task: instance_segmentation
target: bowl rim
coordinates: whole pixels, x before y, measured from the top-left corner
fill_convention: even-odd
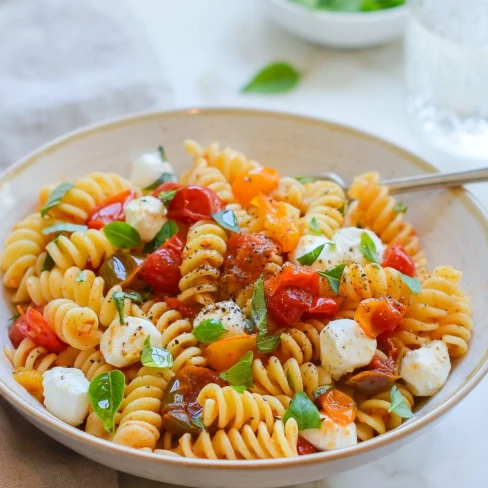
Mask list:
[[[268,0],[268,3],[273,4],[275,7],[287,10],[290,14],[297,15],[320,21],[339,21],[353,24],[376,23],[382,21],[391,21],[403,18],[406,14],[408,7],[406,3],[398,6],[375,11],[355,12],[341,12],[322,10],[315,10],[289,0]]]
[[[33,406],[19,396],[0,378],[0,393],[32,422],[39,423],[65,437],[70,437],[90,448],[122,454],[130,454],[134,460],[163,463],[174,466],[203,469],[266,470],[273,468],[285,468],[302,467],[351,458],[358,455],[373,451],[418,431],[425,426],[445,414],[463,399],[481,380],[488,373],[488,350],[469,374],[458,386],[454,393],[441,404],[420,418],[406,421],[399,427],[365,442],[343,449],[322,452],[309,456],[259,460],[216,460],[189,458],[153,453],[137,450],[98,438],[62,422],[44,409]],[[223,116],[254,117],[287,120],[348,134],[377,144],[409,160],[427,173],[437,172],[435,168],[424,160],[408,151],[379,137],[349,126],[318,118],[281,111],[235,108],[186,108],[168,111],[148,111],[110,119],[77,129],[57,138],[33,151],[0,174],[0,186],[51,153],[64,146],[119,127],[134,125],[154,119],[163,119],[186,116]],[[457,192],[471,212],[476,215],[488,240],[488,213],[474,196],[464,188]]]

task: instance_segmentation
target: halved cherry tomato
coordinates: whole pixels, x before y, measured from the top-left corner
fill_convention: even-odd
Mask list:
[[[20,317],[16,319],[16,320],[9,329],[8,335],[11,342],[14,347],[17,348],[25,337],[21,330],[27,330],[27,324],[24,318]],[[23,323],[20,325],[18,324]]]
[[[161,192],[166,192],[179,189],[183,187],[180,183],[172,182],[165,182],[158,186],[151,194],[153,196],[157,198]]]
[[[204,356],[207,361],[207,365],[217,371],[223,371],[227,370],[238,362],[246,352],[252,351],[256,358],[257,348],[256,335],[249,335],[243,334],[224,338],[210,344],[204,351]]]
[[[412,259],[402,245],[393,243],[385,249],[382,265],[384,267],[390,267],[395,269],[406,275],[413,277],[416,271],[415,265]]]
[[[167,215],[168,219],[177,219],[185,221],[196,221],[211,218],[211,214],[224,210],[225,204],[215,192],[209,188],[194,185],[190,185],[179,189],[170,203],[168,207]]]
[[[302,289],[313,295],[318,295],[320,279],[316,269],[311,267],[292,264],[291,262],[288,262],[283,265],[282,269],[266,282],[266,291],[269,296],[273,295],[279,288],[287,286],[294,286]]]
[[[19,305],[18,310],[23,320],[18,319],[15,324],[18,328],[21,334],[29,338],[37,345],[45,348],[50,352],[55,353],[59,353],[65,349],[67,345],[61,342],[58,338],[52,331],[48,323],[44,318],[42,314],[30,306],[25,313]]]
[[[269,237],[279,244],[284,252],[289,252],[297,247],[301,234],[299,222],[299,211],[290,205],[283,202],[279,202],[262,194],[258,194],[249,203],[258,208],[258,218],[261,219]]]
[[[232,189],[235,196],[241,205],[247,206],[254,197],[260,193],[267,195],[268,194],[275,190],[279,182],[279,173],[273,169],[265,167],[259,167],[246,172],[242,173],[236,177],[232,185]]]
[[[389,334],[401,323],[406,311],[407,307],[399,302],[389,297],[374,299],[367,299],[362,301],[355,313],[354,319],[359,325],[367,336],[375,338],[384,333]]]
[[[309,310],[313,299],[312,295],[308,292],[300,288],[292,286],[280,287],[277,292],[267,299],[267,309],[271,317],[279,326],[286,327],[296,324],[301,318],[304,313]]]
[[[299,436],[298,438],[297,445],[297,452],[299,456],[317,453],[318,451],[310,442],[303,438],[303,437]]]
[[[127,190],[115,195],[107,200],[101,205],[94,209],[88,218],[88,227],[99,230],[109,223],[116,221],[124,221],[124,208],[127,203],[134,199],[136,195],[133,190]]]
[[[147,283],[157,291],[165,293],[175,294],[179,292],[179,282],[181,278],[180,266],[182,261],[181,255],[185,244],[183,240],[177,233],[153,253],[148,256],[142,265],[141,270],[141,276]]]
[[[354,422],[357,409],[354,400],[348,395],[336,388],[331,388],[317,398],[317,401],[322,409],[327,415],[330,418],[335,422],[339,424],[344,425]]]
[[[196,314],[195,313],[192,309],[176,298],[170,297],[166,297],[164,300],[169,307],[178,311],[184,318],[188,318],[193,319]]]
[[[337,300],[333,298],[314,297],[311,305],[309,309],[303,316],[304,319],[312,318],[323,319],[330,318],[334,316],[339,310],[339,304]]]

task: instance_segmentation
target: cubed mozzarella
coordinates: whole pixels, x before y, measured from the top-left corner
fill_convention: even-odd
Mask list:
[[[404,356],[400,370],[400,374],[402,378],[416,396],[430,396],[436,393],[446,382],[451,366],[448,350],[444,342],[439,340],[435,340],[416,350],[410,351]]]
[[[144,242],[149,242],[154,238],[166,221],[165,214],[165,208],[161,200],[152,196],[144,196],[130,201],[125,207],[125,218],[127,223],[137,230]]]
[[[147,336],[150,336],[151,345],[160,347],[162,342],[162,337],[160,333],[150,321],[144,319],[132,317],[125,317],[124,324],[120,324],[117,317],[103,334],[100,343],[100,350],[106,362],[116,367],[125,367],[138,361],[144,348],[144,342]]]
[[[75,368],[56,367],[43,373],[44,404],[48,411],[63,421],[73,426],[78,426],[83,422],[88,414],[89,406],[88,388],[90,383],[85,377],[82,371]]]
[[[163,161],[159,152],[154,152],[150,153],[146,153],[140,156],[133,164],[132,172],[130,178],[133,184],[142,188],[149,186],[157,180],[163,173],[174,174],[173,168],[169,162]]]
[[[370,362],[375,352],[377,344],[376,339],[367,337],[361,328],[354,320],[348,319],[341,319],[330,322],[320,333],[320,354],[322,366],[328,371],[335,380],[339,379],[345,374],[353,371],[354,369],[365,366]]]
[[[246,318],[237,304],[232,301],[224,301],[209,305],[200,311],[194,320],[193,324],[194,328],[204,321],[210,319],[216,319],[220,321],[227,330],[220,338],[221,339],[232,336],[245,334],[246,322]]]
[[[321,428],[307,429],[300,432],[300,436],[312,444],[317,450],[325,451],[339,449],[349,447],[357,444],[357,433],[356,426],[354,422],[345,425],[341,425],[335,422],[327,416],[322,414],[321,417]]]

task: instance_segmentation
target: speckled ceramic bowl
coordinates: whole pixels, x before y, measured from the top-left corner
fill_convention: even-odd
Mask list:
[[[369,441],[350,448],[291,459],[252,461],[214,461],[167,457],[133,450],[98,439],[63,423],[49,413],[12,379],[10,362],[0,353],[0,393],[24,416],[46,433],[77,452],[108,466],[140,476],[182,485],[208,487],[269,487],[289,485],[320,479],[361,465],[388,453],[417,436],[460,401],[477,384],[487,371],[488,331],[487,307],[488,289],[486,281],[488,228],[487,216],[473,199],[462,190],[425,193],[402,197],[409,205],[408,217],[415,224],[432,265],[450,264],[464,271],[463,283],[472,300],[475,325],[470,351],[454,368],[444,388],[417,411],[414,417],[395,430]],[[2,241],[13,225],[34,208],[39,187],[49,182],[77,177],[91,171],[106,170],[128,175],[131,162],[137,155],[163,144],[170,159],[180,173],[191,164],[183,149],[182,139],[191,137],[205,144],[217,140],[289,175],[305,175],[323,169],[337,171],[347,179],[367,170],[376,170],[386,177],[432,172],[434,168],[411,154],[374,137],[346,127],[310,118],[268,112],[218,109],[145,114],[87,128],[54,141],[31,154],[0,177],[0,237]],[[7,326],[12,309],[7,296],[2,296],[0,308],[0,345],[8,344]]]

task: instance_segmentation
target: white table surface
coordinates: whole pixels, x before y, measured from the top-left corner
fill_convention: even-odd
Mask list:
[[[126,0],[138,21],[142,23],[173,89],[177,107],[204,106],[227,106],[271,109],[315,116],[350,125],[382,137],[423,157],[439,168],[446,170],[475,166],[472,162],[459,161],[438,153],[422,143],[409,130],[403,108],[403,82],[402,51],[401,42],[363,51],[342,51],[313,46],[293,37],[273,24],[264,16],[264,0]],[[469,488],[486,486],[488,438],[488,425],[485,416],[488,393],[488,378],[453,411],[422,437],[399,451],[368,465],[314,484],[301,485],[301,488],[349,488],[353,486],[364,488],[438,488]],[[297,89],[286,95],[262,96],[241,94],[239,90],[257,70],[268,63],[277,60],[289,60],[306,73]],[[119,474],[120,488],[162,488],[166,485]],[[488,185],[478,185],[474,193],[488,207]]]

